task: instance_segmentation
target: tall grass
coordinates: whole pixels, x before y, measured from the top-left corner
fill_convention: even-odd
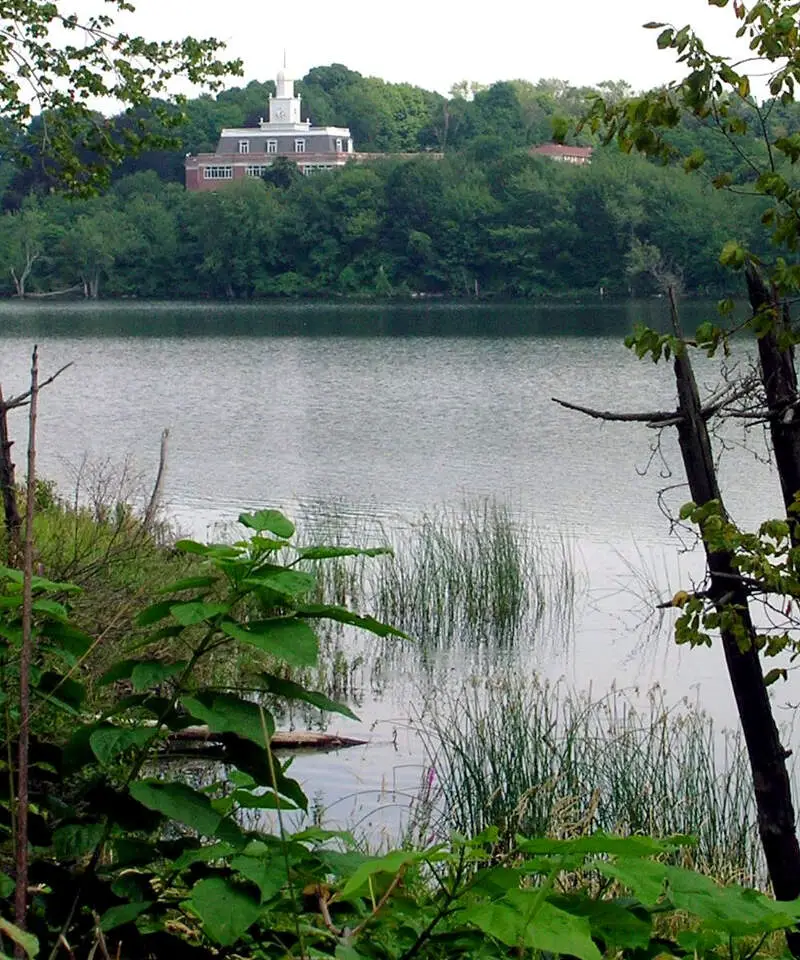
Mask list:
[[[470,835],[495,824],[508,836],[518,831],[531,835],[572,836],[595,830],[656,835],[692,834],[699,842],[686,853],[694,866],[717,877],[753,885],[765,884],[765,871],[756,827],[746,755],[739,736],[716,731],[711,717],[686,701],[670,708],[660,687],[651,689],[641,704],[630,691],[614,690],[602,697],[572,692],[561,682],[502,675],[464,685],[455,697],[431,699],[418,723],[431,765],[423,784],[423,797],[415,829],[437,833],[453,829]]]
[[[580,578],[571,545],[565,538],[552,542],[541,537],[529,521],[515,518],[507,507],[487,497],[466,502],[459,507],[444,507],[421,515],[414,523],[387,526],[375,519],[354,516],[330,506],[316,520],[309,518],[313,533],[335,544],[391,546],[394,556],[372,559],[348,558],[316,565],[320,600],[352,603],[396,625],[427,646],[449,645],[453,640],[508,645],[523,635],[529,639],[549,616],[557,621],[564,637],[569,634],[580,587]]]

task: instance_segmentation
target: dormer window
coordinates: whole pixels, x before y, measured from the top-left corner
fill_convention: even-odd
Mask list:
[[[306,143],[305,139],[295,139],[295,153],[304,153],[306,150]]]
[[[239,154],[248,154],[250,151],[250,140],[240,140],[238,144],[238,150]]]

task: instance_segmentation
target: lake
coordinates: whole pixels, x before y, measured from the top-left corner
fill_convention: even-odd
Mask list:
[[[214,536],[242,510],[276,505],[295,518],[323,513],[329,503],[348,518],[380,518],[388,528],[409,526],[425,512],[490,497],[533,526],[542,542],[569,543],[582,581],[569,638],[558,623],[545,624],[518,655],[517,667],[565,680],[580,689],[664,685],[670,698],[694,697],[724,725],[735,721],[720,651],[680,651],[669,642],[669,628],[652,617],[651,583],[666,597],[703,569],[695,555],[681,553],[665,512],[687,500],[674,438],[669,431],[661,438],[643,425],[600,423],[553,404],[554,396],[590,406],[623,411],[671,409],[675,402],[670,367],[637,360],[620,342],[636,321],[664,325],[666,304],[652,301],[463,306],[427,302],[398,306],[282,304],[1,304],[2,386],[7,396],[26,389],[32,343],[39,343],[43,376],[71,360],[76,364],[41,396],[39,444],[40,471],[69,493],[83,461],[131,462],[152,482],[163,427],[171,429],[164,504],[182,530],[199,538]],[[455,687],[476,664],[451,650],[435,680],[418,669],[418,658],[400,651],[375,681],[366,662],[356,679],[362,728],[333,720],[334,729],[367,731],[368,748],[296,760],[294,769],[312,793],[319,790],[332,818],[373,827],[382,822],[382,809],[403,810],[425,770],[411,719],[443,681]],[[748,525],[782,511],[777,479],[764,459],[763,435],[727,430],[721,476],[729,508],[737,520]],[[714,316],[713,304],[691,303],[683,306],[685,327]],[[701,363],[698,378],[709,393],[720,379],[718,362]],[[18,464],[23,460],[23,416],[13,415]],[[748,363],[744,347],[734,360]]]

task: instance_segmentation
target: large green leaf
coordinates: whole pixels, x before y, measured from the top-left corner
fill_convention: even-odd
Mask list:
[[[598,900],[581,893],[576,893],[571,895],[553,896],[549,898],[552,904],[567,913],[585,918],[589,923],[593,937],[601,939],[606,945],[612,947],[616,950],[646,948],[650,942],[652,931],[652,920],[650,914],[642,909],[637,914],[621,903],[613,900]]]
[[[302,620],[295,618],[273,618],[248,623],[246,628],[232,621],[224,621],[219,625],[224,632],[235,639],[252,645],[273,657],[298,667],[314,667],[317,662],[319,645],[317,636],[309,625]]]
[[[156,738],[157,732],[154,728],[140,727],[120,727],[109,725],[93,731],[90,737],[90,743],[92,750],[100,763],[105,765],[130,748],[143,746]]]
[[[222,822],[222,816],[214,810],[208,797],[181,783],[162,781],[151,778],[133,783],[129,789],[133,797],[145,806],[162,814],[170,819],[178,821],[206,836],[213,837]]]
[[[393,549],[386,546],[382,547],[366,548],[318,545],[298,548],[297,553],[303,560],[321,560],[356,556],[373,557],[384,555],[393,555]]]
[[[170,611],[174,618],[183,626],[192,626],[214,618],[229,611],[229,605],[224,603],[216,603],[197,601],[193,601],[185,603],[173,604]]]
[[[295,532],[295,525],[279,511],[272,509],[265,509],[251,514],[243,513],[238,518],[240,524],[259,533],[268,532],[285,539],[292,537]]]
[[[662,863],[644,859],[632,859],[620,858],[616,862],[600,861],[592,861],[588,866],[600,872],[617,880],[632,891],[643,903],[649,906],[655,905],[662,896],[666,880],[666,866]]]
[[[237,788],[231,795],[233,802],[243,809],[297,809],[297,805],[283,797],[277,797],[272,789],[268,789],[264,792],[258,793]]]
[[[0,934],[1,934],[20,946],[31,960],[37,956],[39,952],[39,944],[37,938],[33,935],[22,930],[17,926],[11,922],[0,916]]]
[[[338,713],[355,720],[359,719],[348,707],[332,700],[320,692],[308,690],[295,682],[270,674],[262,673],[261,677],[264,683],[265,691],[285,699],[306,702],[324,711]]]
[[[495,902],[471,905],[464,917],[485,933],[510,947],[526,947],[551,953],[577,957],[581,960],[602,960],[602,955],[592,940],[589,924],[586,919],[566,913],[545,900],[537,903],[540,893],[537,889],[509,891],[503,899]]]
[[[172,862],[173,870],[181,871],[198,862],[208,862],[224,859],[235,854],[238,848],[225,841],[186,850]]]
[[[260,568],[256,571],[250,573],[243,581],[244,585],[253,587],[266,588],[291,601],[308,594],[315,587],[316,578],[313,574],[298,570],[294,570],[282,567],[274,567],[270,568]]]
[[[722,886],[709,877],[682,868],[669,866],[666,870],[669,898],[676,908],[691,914],[702,920],[704,928],[722,931],[730,936],[759,935],[768,931],[783,929],[794,926],[800,919],[800,901],[778,902],[754,890],[733,885]]]
[[[268,743],[274,733],[275,725],[273,716],[257,704],[226,693],[203,692],[191,697],[182,698],[183,705],[197,720],[208,725],[211,731],[217,733],[233,733],[250,740],[261,746],[266,746],[265,735]]]
[[[97,846],[102,840],[106,829],[103,823],[91,823],[87,824],[71,824],[60,827],[53,833],[53,844],[57,857],[62,860],[69,860],[78,859],[92,853]]]
[[[236,885],[229,878],[209,877],[195,885],[188,903],[191,909],[202,922],[205,932],[214,940],[222,946],[230,946],[236,943],[247,930],[259,917],[261,910],[259,902],[246,890]]]
[[[169,616],[174,601],[170,600],[164,600],[153,604],[144,609],[136,616],[136,624],[143,626],[151,625]]]
[[[691,837],[678,836],[662,839],[639,835],[623,837],[609,835],[602,832],[597,832],[591,835],[569,840],[542,838],[520,839],[518,844],[521,852],[561,856],[575,854],[607,854],[622,857],[650,857],[663,853],[672,852],[676,847],[695,843]]]
[[[285,862],[281,856],[266,857],[262,856],[250,856],[243,854],[233,858],[229,866],[258,887],[261,895],[261,903],[265,902],[279,892],[287,881],[286,868]]]
[[[153,901],[141,901],[128,903],[112,907],[105,911],[100,919],[100,928],[105,932],[109,931],[119,926],[133,921],[153,905]]]
[[[340,606],[323,604],[303,604],[295,607],[296,613],[300,616],[311,619],[329,619],[366,630],[380,637],[394,636],[404,639],[411,639],[408,635],[401,630],[367,615],[360,615]]]
[[[425,860],[436,859],[437,851],[427,851],[395,850],[381,857],[369,860],[360,865],[346,883],[341,892],[342,899],[349,899],[363,889],[370,877],[384,873],[395,875],[410,864]]]
[[[153,659],[139,662],[133,668],[131,672],[131,679],[135,691],[140,692],[147,690],[182,672],[186,666],[185,660],[171,663]]]
[[[90,636],[71,624],[58,621],[50,621],[43,624],[40,629],[41,635],[49,640],[70,661],[70,665],[86,655],[92,647],[94,642]]]

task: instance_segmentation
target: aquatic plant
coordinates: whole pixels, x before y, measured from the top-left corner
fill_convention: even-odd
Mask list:
[[[757,831],[746,755],[739,735],[717,730],[710,716],[686,700],[671,706],[662,688],[654,687],[642,698],[636,691],[615,689],[602,696],[572,691],[563,683],[505,672],[466,683],[451,696],[441,690],[425,706],[417,722],[432,769],[436,770],[437,796],[431,799],[430,785],[420,793],[429,821],[425,829],[444,834],[453,828],[468,835],[495,824],[507,838],[519,833],[565,837],[582,835],[597,829],[615,833],[660,835],[687,834],[697,837],[697,845],[684,853],[694,867],[721,879],[764,885],[765,868]]]

